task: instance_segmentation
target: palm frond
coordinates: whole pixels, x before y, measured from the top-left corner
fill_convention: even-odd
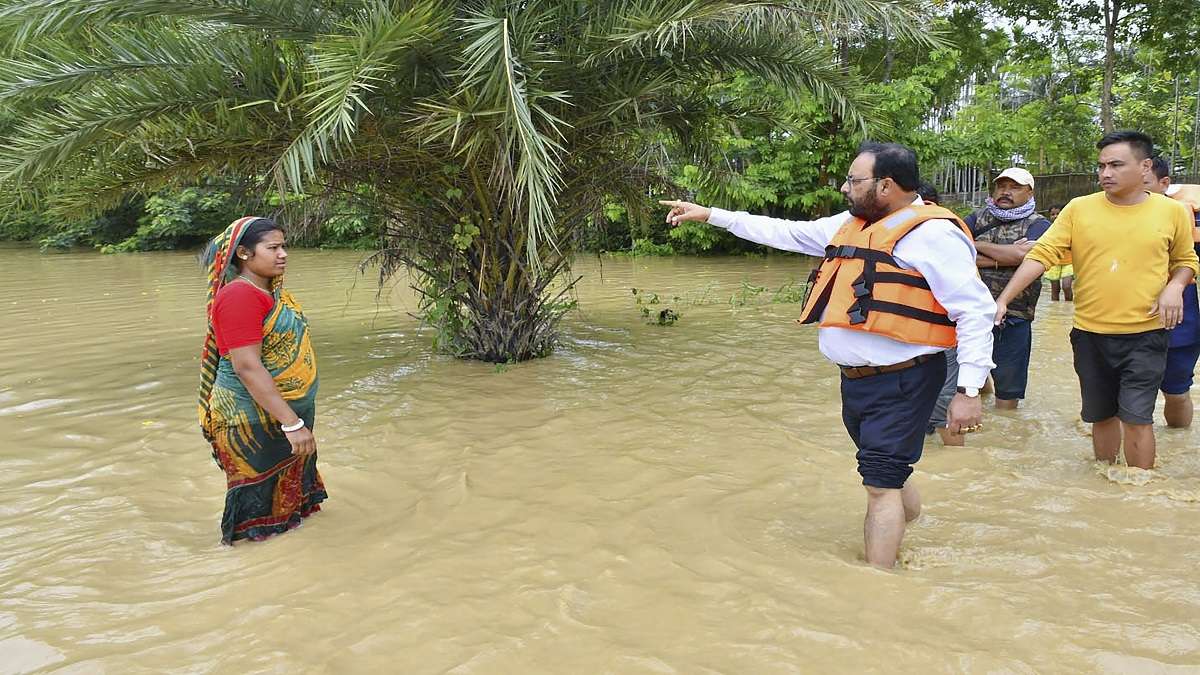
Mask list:
[[[653,103],[658,97],[676,98],[680,83],[702,93],[715,83],[731,80],[738,73],[756,78],[767,86],[796,101],[812,96],[830,108],[843,119],[862,130],[879,125],[882,117],[874,111],[874,98],[863,80],[848,69],[837,64],[830,49],[823,44],[801,38],[785,41],[768,34],[746,34],[736,31],[706,29],[696,35],[697,39],[686,53],[666,58],[654,55],[626,56],[624,60],[595,63],[579,72],[578,77],[590,81],[586,106],[593,111],[616,115],[623,110],[632,113],[634,122],[644,120],[653,115]]]
[[[397,4],[375,0],[345,27],[346,33],[326,36],[314,44],[307,87],[298,101],[307,111],[308,125],[278,160],[275,171],[294,188],[301,189],[305,178],[312,178],[320,164],[331,161],[339,149],[353,143],[359,116],[371,113],[366,100],[400,65],[402,56],[416,44],[437,39],[450,17],[433,2],[420,2],[399,13]]]
[[[703,44],[706,34],[716,29],[752,36],[768,36],[787,42],[798,40],[811,42],[814,37],[825,37],[827,42],[840,35],[866,28],[884,29],[897,40],[934,48],[946,46],[945,40],[927,27],[927,8],[920,1],[874,0],[821,0],[732,2],[728,0],[637,0],[618,4],[609,14],[598,18],[587,37],[597,49],[586,49],[588,63],[633,55],[644,56],[669,52],[674,55]]]
[[[499,171],[495,177],[511,197],[510,208],[525,215],[528,232],[526,251],[531,267],[541,269],[539,256],[543,246],[557,246],[553,234],[556,197],[562,185],[558,157],[563,149],[558,140],[566,123],[548,110],[548,104],[567,104],[567,94],[563,91],[544,91],[529,82],[540,73],[540,62],[548,57],[538,52],[535,39],[537,16],[525,17],[524,25],[515,26],[509,16],[477,13],[464,20],[461,32],[470,41],[463,49],[460,93],[473,92],[482,101],[507,112],[498,119],[500,144],[497,150],[498,160],[494,165]]]
[[[265,30],[286,39],[309,38],[330,29],[337,15],[327,10],[322,0],[0,0],[0,27],[18,47],[41,36],[76,32],[86,28],[99,28],[111,23],[170,17],[176,17]]]
[[[626,55],[644,56],[678,50],[686,50],[691,42],[695,42],[695,31],[714,24],[727,27],[738,22],[752,11],[779,6],[776,2],[739,2],[688,0],[644,0],[636,2],[628,2],[615,8],[610,18],[602,18],[602,25],[593,29],[592,37],[607,44],[607,50],[594,51],[587,59],[592,61]]]
[[[930,50],[950,46],[945,37],[932,28],[933,7],[923,0],[804,0],[803,2],[789,3],[791,11],[803,17],[810,27],[819,27],[829,40],[850,30],[875,30],[884,32],[895,40],[923,47]]]
[[[208,72],[193,72],[193,77],[185,79],[151,78],[125,78],[116,82],[99,84],[64,101],[56,109],[40,112],[20,123],[0,147],[0,177],[7,181],[26,182],[69,162],[77,153],[87,152],[125,142],[137,142],[133,134],[139,126],[157,118],[175,116],[202,109],[215,113],[228,113],[225,107],[228,93],[220,68],[213,68]]]
[[[19,56],[0,58],[0,100],[12,100],[17,98],[64,95],[96,81],[157,69],[167,71],[167,77],[180,77],[179,72],[198,67],[205,68],[218,64],[231,73],[241,69],[251,58],[252,44],[246,37],[226,31],[207,30],[196,26],[180,26],[169,23],[151,22],[136,33],[91,33],[86,47],[80,48],[79,39],[56,38],[43,40]]]
[[[836,63],[826,46],[802,40],[783,43],[764,35],[742,36],[727,34],[709,37],[703,50],[698,50],[688,59],[702,69],[716,73],[732,66],[777,87],[788,96],[799,100],[807,91],[824,103],[843,119],[862,130],[879,123],[879,117],[872,113],[872,98],[861,79]]]

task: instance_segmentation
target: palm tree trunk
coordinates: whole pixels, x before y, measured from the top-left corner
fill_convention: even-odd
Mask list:
[[[549,247],[540,256],[545,265],[535,270],[526,257],[527,229],[519,226],[520,215],[496,201],[494,193],[473,169],[459,186],[465,196],[454,204],[458,211],[436,214],[457,225],[445,228],[445,234],[421,241],[411,252],[403,255],[406,264],[420,273],[415,289],[423,297],[418,316],[436,331],[435,345],[442,351],[461,357],[495,363],[519,362],[550,354],[558,338],[557,324],[571,304],[563,300],[572,285],[562,278],[567,266],[568,238],[564,237],[557,250]],[[472,224],[479,232],[472,237],[466,234]]]

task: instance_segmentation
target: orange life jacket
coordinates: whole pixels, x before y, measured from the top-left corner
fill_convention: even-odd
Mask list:
[[[902,268],[892,256],[895,245],[912,230],[931,219],[945,219],[957,224],[972,242],[971,230],[952,212],[940,206],[908,206],[870,225],[857,218],[850,218],[835,235],[827,247],[824,261],[809,277],[810,284],[800,323],[820,322],[820,326],[852,329],[883,335],[906,343],[950,347],[957,344],[955,325],[930,290],[927,282],[919,272]]]
[[[1200,213],[1200,185],[1184,184],[1179,184],[1178,189],[1168,196],[1187,205],[1192,209],[1193,213]],[[1193,237],[1194,243],[1200,243],[1200,227],[1193,226]]]

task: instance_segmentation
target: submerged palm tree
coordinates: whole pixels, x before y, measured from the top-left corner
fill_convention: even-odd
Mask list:
[[[441,346],[459,355],[493,361],[520,360],[549,353],[563,308],[564,276],[578,229],[613,196],[637,199],[662,175],[666,147],[702,163],[713,156],[704,142],[716,124],[761,108],[759,101],[723,100],[708,93],[739,72],[798,96],[815,96],[861,126],[865,115],[858,80],[835,63],[833,44],[873,24],[901,39],[926,41],[914,0],[811,0],[760,2],[701,0],[442,1],[422,0],[0,0],[0,35],[8,38],[0,68],[0,106],[26,113],[0,140],[0,188],[64,211],[95,209],[119,202],[125,195],[219,175],[257,176],[281,190],[356,200],[380,221],[385,246],[377,258],[385,276],[405,267],[417,273],[425,318],[439,328]]]

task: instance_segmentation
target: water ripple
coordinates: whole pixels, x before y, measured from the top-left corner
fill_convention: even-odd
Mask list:
[[[900,570],[888,575],[861,564],[863,493],[837,407],[838,373],[818,355],[812,330],[794,324],[798,308],[749,293],[743,283],[774,289],[808,274],[801,257],[579,261],[581,311],[566,318],[564,346],[550,358],[500,368],[430,354],[428,336],[408,314],[417,302],[402,282],[381,295],[352,272],[357,254],[296,251],[288,282],[311,318],[323,376],[317,430],[329,507],[284,538],[228,549],[217,544],[224,481],[196,428],[194,401],[203,329],[203,282],[190,254],[40,255],[26,249],[0,248],[0,305],[6,309],[0,394],[0,672],[513,672],[1184,672],[1200,663],[1200,597],[1193,579],[1200,564],[1200,458],[1193,430],[1159,430],[1160,465],[1151,473],[1093,463],[1068,350],[1069,305],[1046,303],[1036,324],[1029,400],[1016,412],[993,415],[965,449],[930,443],[916,475],[926,508],[906,539]],[[670,328],[645,323],[630,288],[657,294],[683,318]]]

